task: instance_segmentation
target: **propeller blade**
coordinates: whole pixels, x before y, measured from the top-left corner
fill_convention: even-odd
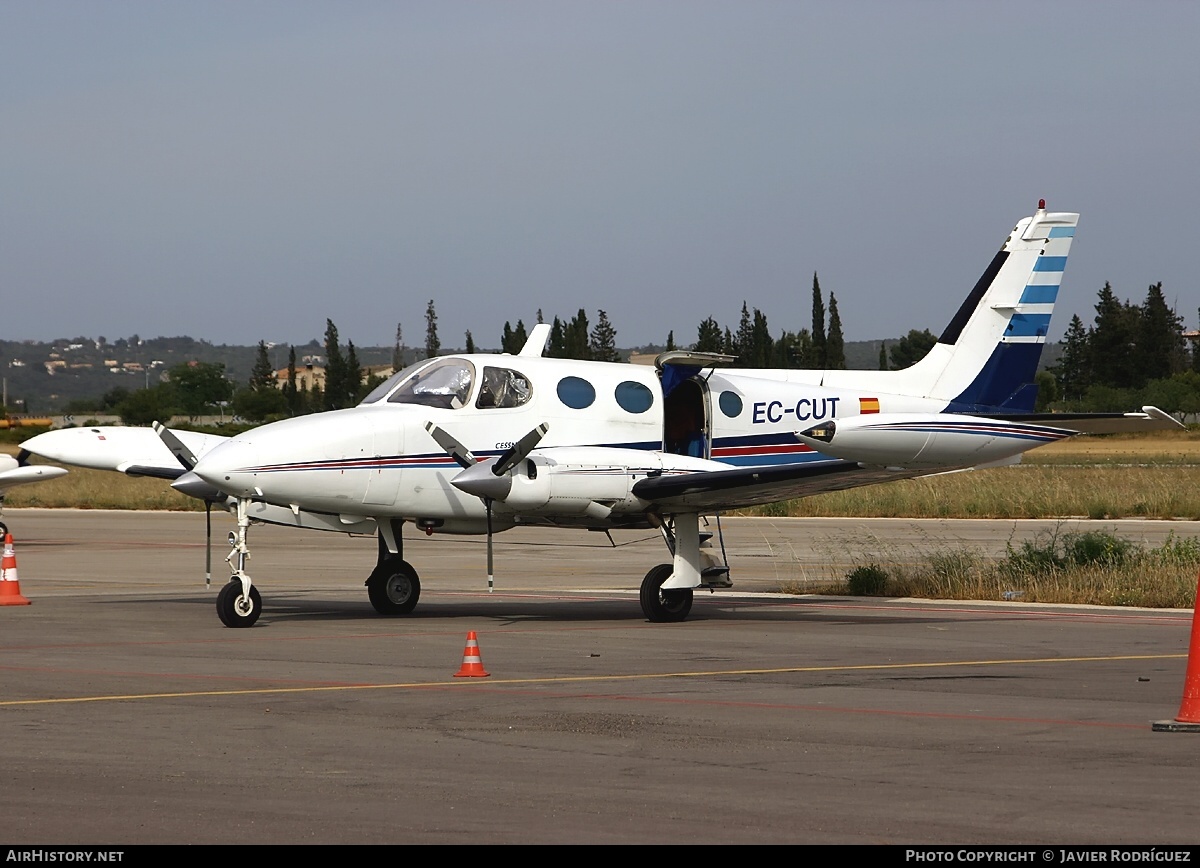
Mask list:
[[[206,517],[206,589],[211,587],[211,548],[212,536],[211,511],[212,501],[205,499]]]
[[[515,444],[499,456],[492,467],[492,471],[497,477],[505,474],[527,457],[548,431],[548,423],[542,423],[525,435]]]
[[[163,442],[183,467],[189,471],[193,470],[197,463],[197,458],[187,446],[170,430],[156,420],[153,424],[153,428]]]
[[[475,464],[476,460],[471,452],[451,435],[431,422],[427,422],[425,426],[432,438],[463,468],[469,468]]]

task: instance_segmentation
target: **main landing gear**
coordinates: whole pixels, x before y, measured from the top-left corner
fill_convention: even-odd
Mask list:
[[[420,593],[420,581],[415,569],[397,555],[381,561],[366,581],[370,602],[378,613],[385,616],[395,616],[409,614],[416,606]]]
[[[643,613],[649,621],[657,623],[682,622],[691,611],[695,587],[710,589],[731,587],[728,568],[707,551],[701,551],[701,538],[698,514],[685,514],[672,515],[658,526],[673,557],[672,563],[655,566],[646,575],[641,584],[639,597]]]
[[[693,588],[663,591],[662,584],[672,576],[673,564],[661,564],[652,568],[643,579],[640,590],[640,602],[644,613],[648,621],[662,623],[683,621],[689,613],[693,602]]]
[[[376,612],[385,616],[396,616],[410,614],[417,604],[420,594],[420,581],[415,569],[402,558],[402,521],[378,519],[379,532],[377,565],[366,581],[369,599]]]

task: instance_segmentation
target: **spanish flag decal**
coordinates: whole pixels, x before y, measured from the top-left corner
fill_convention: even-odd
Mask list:
[[[876,414],[880,412],[880,404],[878,398],[859,398],[860,414]]]

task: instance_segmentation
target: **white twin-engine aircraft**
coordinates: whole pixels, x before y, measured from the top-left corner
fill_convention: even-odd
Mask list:
[[[261,596],[245,571],[248,528],[254,520],[350,532],[378,533],[380,561],[366,582],[370,601],[382,615],[411,613],[421,591],[417,573],[403,557],[401,528],[407,522],[428,533],[488,534],[488,584],[492,588],[492,533],[520,524],[599,529],[658,528],[671,557],[649,571],[640,585],[642,610],[651,622],[681,621],[690,612],[694,589],[731,587],[728,568],[707,544],[700,518],[731,509],[892,480],[1018,461],[1021,452],[1080,433],[1175,426],[1174,420],[1153,407],[1131,414],[1035,416],[1033,380],[1079,215],[1046,212],[1043,201],[1034,215],[1019,221],[926,358],[908,369],[893,372],[730,369],[728,356],[680,351],[661,354],[655,367],[543,358],[549,325],[537,325],[519,355],[468,354],[424,360],[394,375],[354,408],[277,421],[228,439],[163,429],[97,429],[51,432],[23,444],[31,452],[66,462],[174,478],[174,488],[224,505],[237,516],[237,533],[230,533],[232,578],[219,594],[216,607],[224,625],[252,626],[261,614]]]

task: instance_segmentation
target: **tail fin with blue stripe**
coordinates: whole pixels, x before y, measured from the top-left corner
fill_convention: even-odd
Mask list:
[[[1047,213],[1042,202],[1034,215],[1020,220],[930,352],[917,364],[899,374],[910,386],[902,391],[946,401],[946,411],[977,414],[1032,412],[1036,395],[1034,380],[1079,215],[1075,213]]]

